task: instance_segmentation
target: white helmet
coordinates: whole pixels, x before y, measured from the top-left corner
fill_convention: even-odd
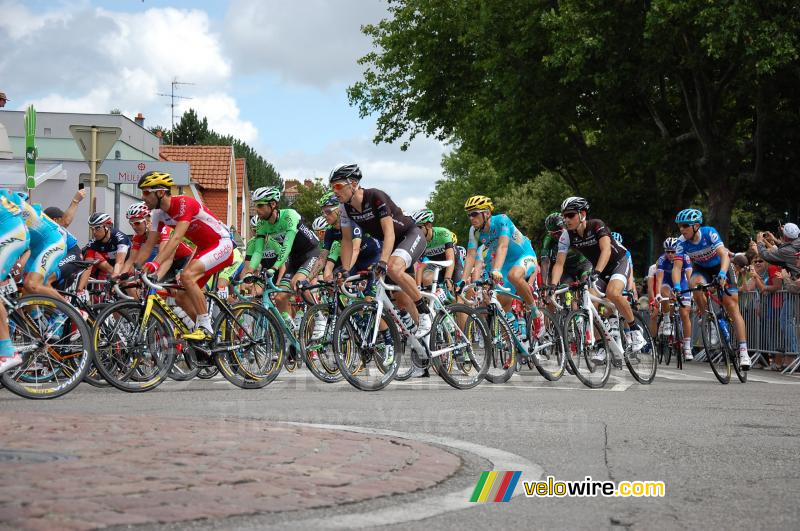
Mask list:
[[[315,231],[319,231],[324,230],[328,228],[328,224],[326,220],[323,216],[319,216],[315,218],[312,224],[312,229]]]
[[[260,219],[258,215],[255,215],[251,217],[250,221],[250,225],[253,229],[254,228],[258,225],[259,219]]]
[[[148,206],[143,202],[138,202],[140,203],[135,203],[130,206],[127,211],[126,214],[127,219],[137,219],[146,217],[150,215],[150,210]]]
[[[252,192],[252,200],[254,203],[258,203],[274,201],[280,201],[281,196],[281,192],[279,188],[273,186],[271,187],[261,187]]]

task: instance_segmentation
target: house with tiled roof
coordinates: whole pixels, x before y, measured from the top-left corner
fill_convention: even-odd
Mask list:
[[[241,172],[242,188],[238,183],[240,179],[234,152],[233,146],[211,146],[195,145],[189,146],[161,145],[160,154],[166,160],[188,162],[190,167],[190,178],[200,195],[199,199],[217,217],[229,226],[240,229],[243,215],[240,205],[246,201],[239,201],[247,179],[243,167]]]
[[[299,195],[301,186],[308,188],[313,187],[313,182],[307,178],[302,185],[299,180],[293,179],[286,179],[284,187],[283,194],[282,194],[286,201],[289,205],[293,204]]]

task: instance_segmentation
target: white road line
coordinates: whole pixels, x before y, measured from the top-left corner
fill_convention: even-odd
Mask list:
[[[688,381],[708,381],[708,379],[703,377],[694,376],[689,374],[678,371],[674,371],[662,369],[659,369],[656,376],[671,380]]]
[[[475,486],[466,489],[436,496],[429,497],[420,502],[408,503],[366,512],[277,523],[274,528],[287,529],[349,529],[380,526],[422,520],[448,512],[473,508],[482,504],[468,502]],[[353,426],[298,423],[294,421],[286,424],[323,429],[347,431],[375,435],[381,435],[435,444],[456,449],[474,454],[491,462],[494,470],[506,471],[521,470],[520,480],[512,496],[514,497],[524,494],[523,481],[535,481],[543,475],[542,467],[521,456],[498,449],[450,438],[421,433],[409,433]],[[264,528],[263,526],[239,528],[244,529]],[[474,479],[477,484],[478,477]]]

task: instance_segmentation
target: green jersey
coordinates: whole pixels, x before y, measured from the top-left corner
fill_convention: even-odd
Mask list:
[[[585,267],[588,262],[587,258],[584,255],[572,248],[569,248],[567,252],[566,262],[564,267],[565,271],[574,271]],[[550,259],[551,265],[555,263],[558,252],[558,238],[554,238],[549,234],[547,234],[544,239],[542,250],[542,257]]]
[[[320,241],[310,228],[306,226],[298,212],[289,208],[280,210],[276,223],[261,219],[256,227],[255,243],[252,252],[252,256],[249,265],[251,269],[256,269],[261,261],[267,237],[275,240],[280,246],[277,259],[272,268],[280,268],[289,258],[291,254],[300,256],[316,250]]]
[[[431,241],[427,243],[425,251],[423,255],[426,259],[437,261],[442,261],[446,260],[446,249],[455,249],[455,235],[448,229],[444,227],[433,227],[432,231],[433,233]]]

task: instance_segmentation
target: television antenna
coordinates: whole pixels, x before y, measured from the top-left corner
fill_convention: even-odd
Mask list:
[[[170,104],[171,110],[172,126],[171,130],[174,131],[176,114],[175,116],[176,99],[184,99],[189,100],[193,98],[177,95],[175,93],[176,87],[183,85],[194,85],[194,83],[188,82],[179,82],[176,77],[171,83],[171,91],[169,94],[163,93],[157,93],[157,95],[164,97],[168,97],[172,100]]]

